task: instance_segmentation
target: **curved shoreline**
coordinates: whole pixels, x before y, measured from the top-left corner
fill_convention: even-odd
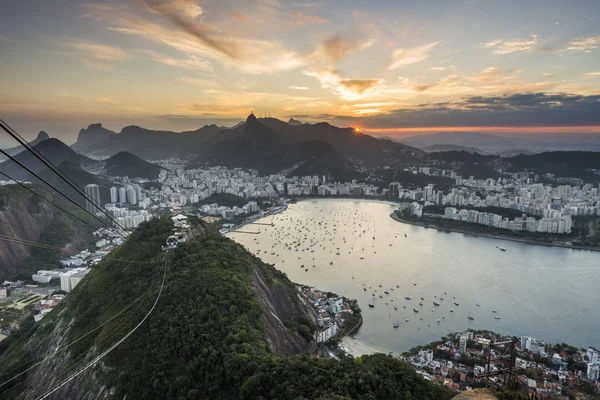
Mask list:
[[[582,246],[577,246],[555,243],[548,243],[527,239],[491,234],[475,233],[468,230],[453,228],[444,228],[444,231],[448,231],[456,233],[460,233],[477,237],[481,237],[493,239],[497,239],[536,245],[551,247],[557,247],[576,250],[585,250],[589,251],[600,252],[600,248],[594,248]],[[426,226],[424,223],[420,223],[399,218],[395,213],[391,213],[390,217],[398,222],[422,227],[428,229],[433,229],[437,230],[442,229],[435,226]]]

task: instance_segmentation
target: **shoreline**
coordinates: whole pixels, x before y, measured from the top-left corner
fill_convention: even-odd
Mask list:
[[[403,353],[392,350],[388,350],[370,346],[367,342],[364,342],[356,338],[356,329],[350,333],[345,335],[340,343],[344,345],[344,350],[355,357],[365,355],[378,353],[387,354],[391,353],[395,356],[399,356]],[[541,243],[525,239],[505,237],[491,234],[480,234],[458,229],[445,229],[448,231],[479,237],[485,237],[491,239],[498,239],[524,243],[566,248],[577,250],[581,250],[600,251],[600,249],[590,248],[580,248],[573,246],[545,243]],[[309,197],[296,198],[297,203],[316,200],[320,201],[327,200],[341,200],[351,202],[357,201],[383,204],[387,204],[393,206],[398,206],[399,202],[391,201],[388,199],[364,198],[317,196]],[[417,222],[408,221],[395,217],[395,213],[391,213],[389,216],[397,222],[439,230],[436,226],[425,226]],[[238,233],[233,231],[228,234]],[[302,283],[295,283],[301,285],[305,285]],[[258,218],[259,221],[264,218]],[[290,203],[288,206],[294,204]]]
[[[556,243],[547,243],[534,240],[491,234],[477,233],[462,229],[452,228],[444,228],[444,231],[446,231],[479,237],[517,242],[528,244],[545,246],[550,247],[558,247],[567,249],[600,252],[600,248],[594,248],[582,246],[578,246]],[[399,218],[395,213],[390,214],[391,218],[398,222],[422,227],[428,229],[433,229],[437,230],[442,229],[435,226],[427,226],[423,223],[419,223],[415,221],[411,221]]]

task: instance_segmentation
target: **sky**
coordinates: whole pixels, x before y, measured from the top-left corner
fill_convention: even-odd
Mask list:
[[[137,125],[152,129],[189,130],[206,124],[235,125],[252,111],[258,116],[266,113],[283,120],[293,118],[310,123],[325,121],[338,126],[352,126],[377,136],[405,137],[417,134],[458,131],[521,133],[558,132],[600,133],[600,0],[541,1],[427,0],[308,0],[121,0],[115,1],[23,0],[2,2],[0,32],[0,117],[29,139],[42,130],[69,143],[75,142],[79,129],[98,122],[117,132],[125,125]],[[2,136],[0,145],[11,144]]]

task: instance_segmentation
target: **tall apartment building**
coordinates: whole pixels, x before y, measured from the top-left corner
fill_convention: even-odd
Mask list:
[[[95,184],[90,184],[85,186],[85,193],[87,198],[86,201],[86,211],[96,214],[99,210],[100,198],[99,186]]]

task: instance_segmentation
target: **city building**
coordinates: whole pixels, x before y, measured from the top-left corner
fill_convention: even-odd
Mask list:
[[[95,184],[89,184],[85,186],[85,193],[87,198],[86,201],[86,211],[96,214],[95,213],[99,212],[99,206],[101,201],[100,196],[99,186]]]
[[[110,193],[111,203],[117,203],[118,201],[118,189],[115,187],[111,187],[110,189]]]
[[[77,285],[90,270],[87,268],[76,268],[66,272],[60,276],[61,289],[67,293],[74,289]]]
[[[120,187],[118,191],[119,197],[119,202],[121,205],[126,203],[127,201],[126,193],[127,193],[125,188],[124,187]]]
[[[542,341],[534,338],[523,336],[521,339],[521,349],[528,350],[534,354],[545,355],[545,343]]]
[[[466,336],[461,336],[459,340],[459,351],[462,353],[466,353],[468,337]]]

